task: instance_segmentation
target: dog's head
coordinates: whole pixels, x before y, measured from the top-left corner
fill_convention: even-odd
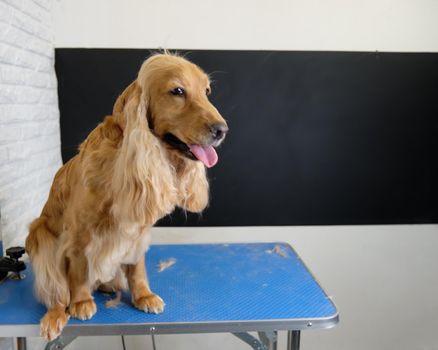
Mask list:
[[[144,108],[139,108],[138,118],[144,118],[153,134],[164,142],[169,151],[189,159],[202,161],[208,167],[214,166],[218,159],[215,147],[219,146],[224,139],[228,129],[226,122],[217,110],[211,103],[208,98],[211,92],[209,77],[196,65],[181,57],[169,54],[158,54],[152,56],[144,62],[132,89],[139,91],[138,102]]]

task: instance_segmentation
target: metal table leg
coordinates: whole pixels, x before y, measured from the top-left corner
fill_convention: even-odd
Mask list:
[[[19,350],[26,350],[27,348],[27,341],[25,337],[17,337],[16,340],[16,349]]]
[[[300,331],[288,331],[287,344],[287,350],[299,350],[300,348]]]
[[[265,345],[268,350],[277,350],[277,343],[278,335],[277,331],[272,331],[274,332],[258,332],[259,338],[261,342]]]
[[[231,333],[249,345],[255,350],[277,350],[277,331],[270,332],[258,332],[259,339],[246,332],[236,333]]]
[[[255,350],[267,350],[266,346],[261,341],[250,334],[245,332],[240,332],[242,333],[231,333],[249,345]]]
[[[76,336],[59,336],[59,337],[52,341],[48,342],[45,348],[45,350],[61,350],[63,349],[75,339],[76,339]]]

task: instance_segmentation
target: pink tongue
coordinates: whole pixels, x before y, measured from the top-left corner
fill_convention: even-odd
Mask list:
[[[197,159],[204,163],[205,166],[209,168],[214,166],[217,162],[218,160],[218,156],[215,150],[212,146],[190,145],[189,144],[190,151],[194,154]]]

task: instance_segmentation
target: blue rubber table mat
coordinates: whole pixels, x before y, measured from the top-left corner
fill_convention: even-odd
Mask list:
[[[138,310],[132,306],[129,292],[124,293],[120,304],[114,308],[105,308],[105,301],[115,297],[95,291],[94,296],[98,310],[91,320],[85,321],[70,319],[65,334],[72,327],[74,335],[78,333],[77,324],[85,333],[89,327],[91,334],[113,334],[117,329],[124,333],[137,333],[147,331],[152,325],[157,333],[166,333],[214,331],[226,331],[228,326],[241,326],[240,330],[299,329],[311,326],[329,327],[337,323],[337,309],[290,246],[283,243],[246,243],[242,244],[197,244],[175,245],[152,245],[148,253],[146,263],[151,289],[165,300],[166,306],[162,314],[148,314]],[[45,314],[45,307],[37,302],[33,295],[33,275],[29,265],[25,272],[26,278],[22,280],[7,280],[0,285],[0,337],[3,333],[2,329],[19,334],[20,325],[27,326],[38,325],[40,318]],[[159,273],[157,267],[160,262],[172,258],[176,260],[175,264]],[[28,327],[22,333],[38,333],[36,328]]]

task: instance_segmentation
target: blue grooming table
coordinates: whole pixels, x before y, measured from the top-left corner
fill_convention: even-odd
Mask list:
[[[278,330],[289,330],[288,348],[298,349],[301,330],[312,328],[330,328],[338,323],[338,312],[336,307],[291,247],[284,243],[245,243],[241,244],[210,244],[152,245],[147,255],[147,269],[152,290],[162,297],[166,304],[164,312],[158,315],[141,312],[132,306],[129,293],[124,293],[120,304],[113,308],[107,308],[104,303],[115,296],[96,292],[94,296],[98,311],[91,320],[85,321],[70,319],[63,332],[64,344],[78,336],[93,335],[175,334],[180,333],[231,332],[257,349],[272,348]],[[37,302],[33,295],[33,274],[29,266],[24,272],[25,278],[21,280],[7,280],[0,284],[0,337],[17,337],[22,347],[26,345],[22,338],[39,335],[39,321],[46,311],[45,307]],[[176,260],[175,264],[159,273],[157,267],[159,262],[172,258]],[[246,333],[251,331],[262,332],[259,340]],[[61,340],[57,339],[58,350]]]

